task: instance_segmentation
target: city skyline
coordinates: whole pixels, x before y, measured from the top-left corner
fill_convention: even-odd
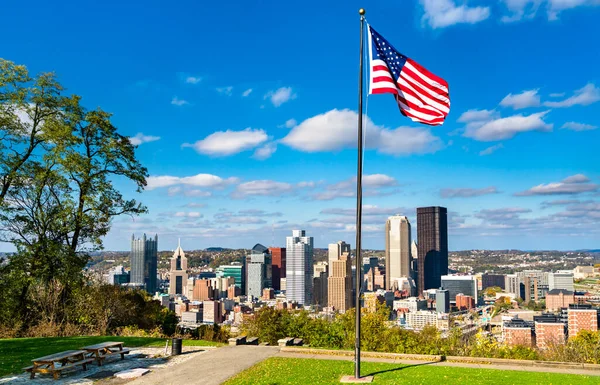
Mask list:
[[[110,1],[97,5],[67,3],[59,14],[51,4],[36,1],[31,21],[46,32],[41,36],[31,29],[9,39],[3,46],[3,57],[28,67],[31,72],[54,71],[68,91],[81,95],[83,104],[113,112],[113,123],[138,146],[137,154],[150,173],[147,190],[135,195],[132,186],[116,179],[115,184],[127,198],[136,198],[148,206],[149,215],[116,218],[104,244],[106,250],[127,250],[131,232],[160,233],[164,245],[175,244],[179,236],[191,250],[215,246],[241,248],[257,242],[282,247],[287,232],[299,227],[314,235],[317,248],[339,239],[354,240],[354,192],[356,123],[357,9],[364,5],[357,2],[282,4],[176,4],[166,7],[152,0],[143,7],[121,6]],[[595,148],[600,138],[597,104],[600,100],[600,81],[596,68],[600,55],[575,34],[594,36],[600,32],[596,22],[600,9],[582,1],[556,9],[551,1],[530,10],[525,2],[473,2],[444,1],[447,7],[435,8],[431,2],[415,1],[368,4],[367,19],[401,51],[449,81],[453,109],[442,127],[420,127],[400,115],[391,97],[369,96],[365,161],[363,247],[383,250],[385,218],[400,213],[416,224],[414,207],[434,205],[448,207],[449,249],[549,249],[564,250],[600,248],[600,155]],[[70,45],[84,47],[93,42],[110,50],[58,50],[67,25],[82,32],[71,36]],[[31,4],[7,3],[6,14],[29,15]],[[111,30],[106,30],[103,18],[89,20],[89,14],[111,14]],[[7,29],[19,29],[23,22],[21,16],[5,20]],[[233,60],[207,60],[205,52],[229,58]],[[556,68],[572,68],[576,56],[577,71],[559,72]],[[15,250],[9,244],[0,243],[0,252]],[[197,23],[197,14],[216,15]],[[321,28],[307,28],[307,22]]]

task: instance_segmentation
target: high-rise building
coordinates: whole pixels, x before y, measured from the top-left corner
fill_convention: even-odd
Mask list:
[[[441,286],[449,292],[449,300],[452,302],[456,301],[456,296],[459,294],[470,296],[476,299],[478,298],[477,283],[475,277],[470,275],[465,276],[445,275],[441,277]]]
[[[505,276],[505,290],[507,293],[511,293],[515,295],[515,297],[524,298],[524,290],[521,283],[518,274],[509,274]]]
[[[406,277],[411,277],[411,250],[412,246],[411,237],[411,224],[406,216],[395,215],[388,218],[385,228],[385,246],[386,290],[394,289],[392,286],[397,278]]]
[[[338,241],[337,243],[329,244],[328,249],[328,262],[330,267],[332,261],[339,260],[342,254],[346,253],[350,254],[351,250],[350,249],[350,244],[348,244],[344,241]],[[331,277],[331,269],[329,274]]]
[[[352,269],[350,256],[349,252],[345,252],[336,260],[330,260],[328,284],[328,304],[337,311],[344,312],[352,307]]]
[[[380,289],[384,289],[385,283],[385,274],[379,266],[374,266],[376,267],[372,267],[366,272],[364,281],[366,282],[366,291],[375,291]]]
[[[214,290],[210,280],[204,279],[198,279],[194,281],[194,287],[192,299],[196,301],[202,301],[211,300],[215,299],[215,290]]]
[[[437,290],[436,291],[436,312],[439,313],[449,313],[450,311],[450,302],[449,291],[445,289],[439,289]]]
[[[286,237],[286,297],[288,301],[293,301],[303,305],[308,305],[312,303],[313,267],[313,237],[307,237],[305,230],[292,230],[292,236]]]
[[[327,306],[328,284],[328,263],[324,262],[320,262],[314,265],[313,280],[313,300],[314,304],[322,306]]]
[[[499,287],[504,290],[506,286],[505,285],[505,278],[506,276],[502,274],[490,274],[486,273],[481,276],[482,287],[482,291],[489,287]]]
[[[154,238],[155,239],[147,238],[145,233],[142,238],[136,240],[135,235],[132,235],[131,244],[131,264],[130,283],[137,286],[144,287],[148,293],[155,294],[157,287],[157,261],[158,257],[157,250],[158,237],[156,234]]]
[[[411,256],[412,260],[411,263],[412,277],[415,282],[419,281],[418,280],[418,247],[417,242],[413,239],[411,246]]]
[[[217,267],[216,272],[217,277],[230,277],[234,278],[235,286],[239,288],[241,294],[245,294],[246,287],[245,280],[246,276],[245,271],[245,265],[238,263],[233,263],[230,265],[224,265]]]
[[[169,284],[169,295],[187,295],[187,283],[188,279],[187,268],[187,259],[179,241],[178,247],[173,254],[173,256],[170,261]]]
[[[286,277],[286,248],[271,247],[270,250],[272,258],[272,285],[274,290],[278,291],[283,290],[281,287],[281,279]]]
[[[558,272],[548,274],[548,282],[549,290],[560,289],[570,291],[574,291],[574,275],[572,271],[556,271]]]
[[[252,249],[247,266],[247,295],[255,298],[259,298],[262,296],[264,288],[270,288],[272,279],[271,259],[271,255],[266,247],[260,244],[256,244]]]
[[[130,276],[129,272],[125,271],[122,265],[119,265],[109,270],[107,276],[107,280],[108,284],[115,285],[127,285],[130,281]]]
[[[418,293],[422,293],[425,290],[433,288],[439,288],[441,284],[441,276],[448,274],[448,238],[447,209],[443,207],[436,207],[427,207],[417,208],[417,227],[418,249],[418,281],[417,283]]]

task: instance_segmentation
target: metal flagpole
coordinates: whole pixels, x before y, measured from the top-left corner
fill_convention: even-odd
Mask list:
[[[356,195],[357,199],[356,214],[356,271],[355,310],[356,314],[355,321],[355,372],[354,376],[356,379],[360,378],[360,346],[361,312],[360,300],[362,279],[361,260],[361,233],[362,211],[362,179],[363,159],[362,155],[363,149],[363,65],[364,56],[363,54],[364,34],[365,10],[361,8],[359,11],[360,17],[360,48],[359,71],[359,91],[358,114],[358,151],[357,174],[357,188]]]

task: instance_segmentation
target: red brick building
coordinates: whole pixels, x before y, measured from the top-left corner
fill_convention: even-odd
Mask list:
[[[504,342],[506,345],[513,346],[517,345],[532,346],[533,344],[533,339],[532,332],[530,328],[515,327],[503,327]]]
[[[515,318],[510,321],[505,322],[503,325],[502,332],[504,343],[509,346],[523,345],[524,346],[533,346],[535,342],[533,331],[533,323],[519,318]]]
[[[554,345],[564,344],[566,339],[566,327],[565,323],[561,322],[535,322],[536,346],[540,349],[545,349]]]
[[[286,248],[281,248],[273,247],[269,249],[272,257],[272,285],[273,289],[277,291],[281,290],[280,283],[281,278],[286,278]]]
[[[561,289],[554,289],[549,291],[545,298],[546,304],[546,309],[549,311],[557,311],[563,308],[568,308],[571,304],[575,303],[575,297],[573,292]]]
[[[213,300],[215,296],[214,290],[211,284],[211,281],[206,279],[201,279],[199,280],[195,280],[194,285],[193,296],[192,300],[201,301]]]
[[[466,295],[462,294],[457,294],[456,297],[456,307],[460,310],[469,310],[475,308],[475,299],[471,296]]]
[[[575,337],[581,330],[598,331],[598,310],[590,305],[571,305],[568,310],[568,329],[569,337]]]

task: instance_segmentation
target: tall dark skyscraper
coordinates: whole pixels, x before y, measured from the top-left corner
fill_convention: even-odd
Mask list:
[[[158,237],[156,234],[154,239],[148,239],[145,233],[141,239],[136,239],[134,234],[132,236],[131,247],[131,264],[130,283],[139,286],[143,286],[147,292],[153,295],[157,288],[157,249]]]
[[[448,242],[447,209],[443,207],[429,207],[417,208],[417,227],[418,249],[418,281],[417,283],[418,293],[428,289],[439,288],[441,284],[441,276],[448,274]]]

